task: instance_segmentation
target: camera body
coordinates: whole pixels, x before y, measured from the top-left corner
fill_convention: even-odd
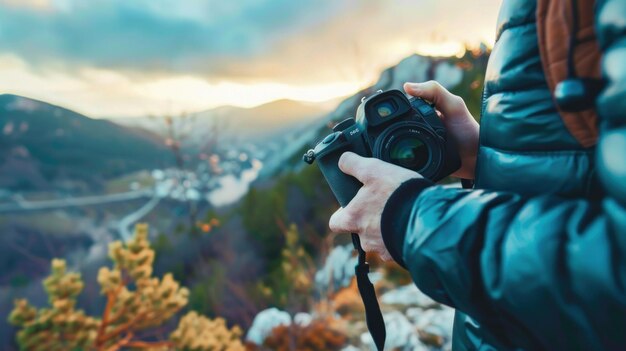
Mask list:
[[[339,157],[348,150],[365,157],[374,157],[416,171],[426,178],[436,182],[452,173],[460,168],[461,163],[454,141],[446,136],[446,130],[432,105],[420,98],[408,99],[400,90],[390,90],[385,92],[380,91],[362,101],[356,112],[356,119],[348,118],[335,126],[332,133],[327,136],[303,157],[305,162],[311,163],[315,160],[341,206],[345,207],[356,194],[362,185],[357,179],[342,172],[338,167]]]

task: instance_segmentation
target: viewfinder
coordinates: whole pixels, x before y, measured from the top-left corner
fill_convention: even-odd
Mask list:
[[[381,102],[376,105],[376,110],[379,116],[382,118],[388,117],[397,111],[397,106],[395,102],[391,99],[389,99]]]

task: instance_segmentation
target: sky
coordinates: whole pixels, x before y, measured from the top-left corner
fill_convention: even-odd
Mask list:
[[[413,53],[440,56],[458,55],[466,45],[493,44],[499,0],[134,0],[0,0],[0,93],[13,93],[61,105],[93,117],[129,117],[199,111],[223,105],[249,107],[284,98],[314,102],[319,102],[351,94],[375,81],[382,69]]]

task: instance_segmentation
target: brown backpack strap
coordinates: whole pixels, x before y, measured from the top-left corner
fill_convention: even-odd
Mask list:
[[[572,21],[573,11],[570,0],[537,0],[537,11],[536,16],[538,41],[542,65],[549,89],[553,92],[558,83],[568,78],[567,66],[568,60],[569,39],[572,34]],[[594,28],[594,0],[577,0],[579,18],[578,29],[576,35],[577,43],[574,54],[574,60],[577,76],[585,78],[600,78],[601,74],[600,64],[601,54],[596,38]],[[559,110],[562,119],[567,129],[582,146],[590,147],[596,144],[598,135],[597,115],[593,109],[580,112],[566,112]]]

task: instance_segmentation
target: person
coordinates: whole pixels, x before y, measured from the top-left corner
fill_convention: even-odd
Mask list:
[[[486,71],[480,127],[461,100],[435,82],[404,84],[405,93],[434,101],[448,130],[458,144],[463,167],[454,175],[475,180],[474,190],[434,185],[416,173],[379,160],[345,152],[338,164],[342,171],[359,179],[364,185],[352,201],[333,215],[328,225],[335,232],[359,233],[364,249],[395,260],[408,269],[417,287],[434,299],[456,309],[452,346],[454,350],[626,350],[626,147],[626,0],[586,1],[504,0],[501,6],[495,42]],[[595,100],[595,107],[569,114],[554,99],[555,85],[568,78],[568,64],[581,76],[601,74],[606,84]],[[572,27],[573,16],[578,16],[578,27]],[[569,54],[570,35],[575,46]]]

